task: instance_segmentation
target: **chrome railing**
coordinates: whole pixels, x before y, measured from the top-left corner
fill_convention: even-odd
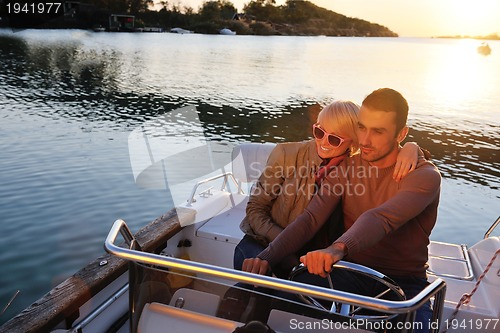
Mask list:
[[[190,207],[195,200],[195,196],[199,186],[213,181],[222,178],[224,178],[223,183],[221,187],[221,191],[228,187],[228,178],[231,179],[237,188],[239,193],[243,194],[243,192],[240,187],[234,176],[231,172],[227,172],[216,176],[205,179],[196,183],[192,190],[188,200],[187,201],[187,207]]]
[[[484,239],[489,238],[490,235],[493,231],[498,225],[500,222],[500,215],[496,220],[490,227],[487,231],[484,236]]]
[[[107,252],[121,258],[135,262],[206,275],[273,289],[289,292],[302,294],[330,301],[339,302],[377,311],[398,314],[406,314],[406,322],[414,319],[415,311],[434,296],[434,310],[432,322],[440,323],[444,300],[446,285],[442,279],[437,278],[412,299],[401,301],[395,301],[379,299],[326,288],[267,276],[250,273],[172,257],[168,257],[117,246],[115,242],[120,232],[128,245],[133,245],[133,236],[123,220],[117,220],[113,225],[106,239],[104,246]]]

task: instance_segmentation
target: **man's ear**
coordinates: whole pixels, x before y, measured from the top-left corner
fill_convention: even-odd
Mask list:
[[[409,130],[408,126],[406,126],[402,129],[401,129],[397,136],[397,140],[399,144],[400,143],[405,139],[407,135]]]

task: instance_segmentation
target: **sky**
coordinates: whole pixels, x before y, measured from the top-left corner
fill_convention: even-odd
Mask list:
[[[401,36],[428,37],[465,35],[472,36],[481,36],[496,33],[500,36],[500,0],[367,0],[309,0],[319,6],[350,17],[354,17],[380,24],[387,27]],[[189,6],[197,10],[205,0],[175,0],[170,2]],[[251,0],[230,0],[239,11]],[[286,0],[276,0],[277,5],[285,4]]]

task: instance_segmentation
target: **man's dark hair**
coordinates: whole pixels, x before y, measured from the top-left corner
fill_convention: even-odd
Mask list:
[[[406,125],[407,121],[409,107],[407,101],[398,91],[388,88],[381,88],[374,91],[366,97],[362,103],[362,106],[379,111],[392,112],[396,112],[396,127],[397,131],[396,134],[400,132]]]

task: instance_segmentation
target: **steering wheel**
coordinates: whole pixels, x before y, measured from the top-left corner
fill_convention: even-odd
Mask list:
[[[373,297],[376,298],[380,298],[390,292],[395,295],[397,299],[402,301],[406,299],[404,292],[394,281],[385,275],[375,270],[365,266],[345,261],[339,261],[331,268],[344,270],[368,277],[387,287],[387,289]],[[390,320],[398,315],[380,312],[376,312],[376,315],[358,314],[358,313],[362,308],[338,302],[333,302],[330,309],[327,309],[326,307],[313,297],[300,294],[297,294],[300,300],[306,304],[317,307],[322,310],[346,316],[357,319],[365,319]],[[307,271],[307,267],[302,264],[300,264],[293,269],[289,276],[289,280],[293,281],[299,275]],[[331,289],[334,289],[330,274],[328,274],[326,278]]]

